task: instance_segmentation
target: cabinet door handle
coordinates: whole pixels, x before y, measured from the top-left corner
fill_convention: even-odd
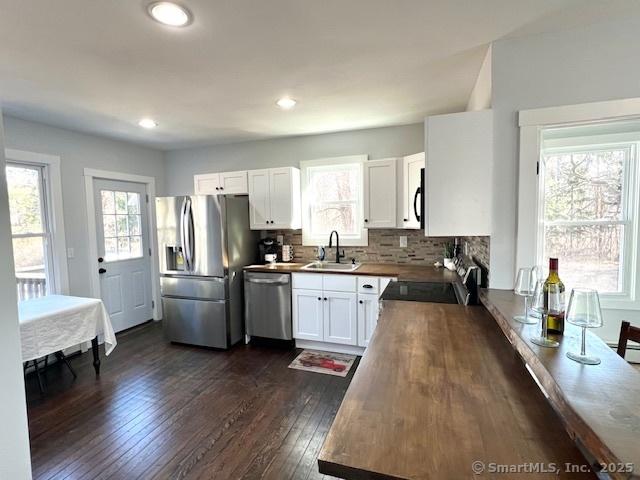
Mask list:
[[[219,187],[215,187],[215,190],[220,190],[220,188]]]
[[[367,223],[368,223],[368,219],[364,219],[364,222]]]
[[[408,218],[404,218],[404,219],[402,220],[406,222],[410,220]]]
[[[327,301],[327,299],[328,298],[324,297],[324,301]]]
[[[321,297],[317,297],[317,300],[320,301],[323,299]]]
[[[363,300],[359,300],[359,303],[362,304],[364,303]]]

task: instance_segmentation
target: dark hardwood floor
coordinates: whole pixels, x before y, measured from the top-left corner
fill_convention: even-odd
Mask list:
[[[346,378],[288,369],[297,351],[265,346],[239,346],[225,352],[169,344],[163,339],[160,323],[150,323],[118,336],[118,346],[110,357],[102,357],[101,376],[96,380],[91,363],[91,352],[72,358],[71,363],[79,375],[76,381],[62,365],[51,365],[45,375],[47,392],[41,397],[33,374],[27,377],[28,414],[34,478],[39,479],[278,479],[310,479],[329,478],[318,473],[316,458],[355,369]]]

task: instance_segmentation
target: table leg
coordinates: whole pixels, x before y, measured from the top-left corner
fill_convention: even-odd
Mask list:
[[[33,359],[34,367],[38,383],[40,393],[42,394],[44,393],[44,389],[41,377],[37,359],[35,359],[34,361]]]
[[[100,360],[99,356],[98,337],[96,336],[95,338],[91,340],[92,345],[93,361],[93,365],[97,376],[98,375],[100,374]]]
[[[59,351],[54,354],[58,360],[59,362],[63,362],[72,374],[74,378],[74,379],[78,377],[71,365],[69,361],[62,351]]]

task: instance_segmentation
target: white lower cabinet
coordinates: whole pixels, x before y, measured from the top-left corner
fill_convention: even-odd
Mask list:
[[[379,300],[378,295],[372,294],[359,294],[358,297],[357,314],[358,324],[357,328],[358,332],[358,346],[367,347],[375,329],[377,324],[379,313]]]
[[[323,295],[324,311],[323,319],[324,327],[324,336],[323,341],[327,342],[350,345],[357,345],[357,302],[355,293],[331,292],[324,291]]]
[[[293,289],[292,294],[292,304],[294,338],[318,341],[322,341],[324,336],[323,320],[324,304],[322,290],[315,290]]]
[[[391,279],[375,277],[359,277],[348,275],[293,273],[292,303],[293,317],[293,335],[297,340],[306,341],[303,348],[314,348],[349,353],[361,353],[368,344],[376,327],[379,313],[379,296]]]

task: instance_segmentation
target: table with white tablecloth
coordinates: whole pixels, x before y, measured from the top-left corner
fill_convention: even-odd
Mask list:
[[[103,335],[106,355],[110,354],[116,346],[117,342],[109,316],[102,301],[98,299],[59,295],[50,295],[22,301],[18,304],[23,362],[37,359],[91,340],[94,360],[93,364],[97,375],[99,374],[100,362],[98,351],[98,335]]]

